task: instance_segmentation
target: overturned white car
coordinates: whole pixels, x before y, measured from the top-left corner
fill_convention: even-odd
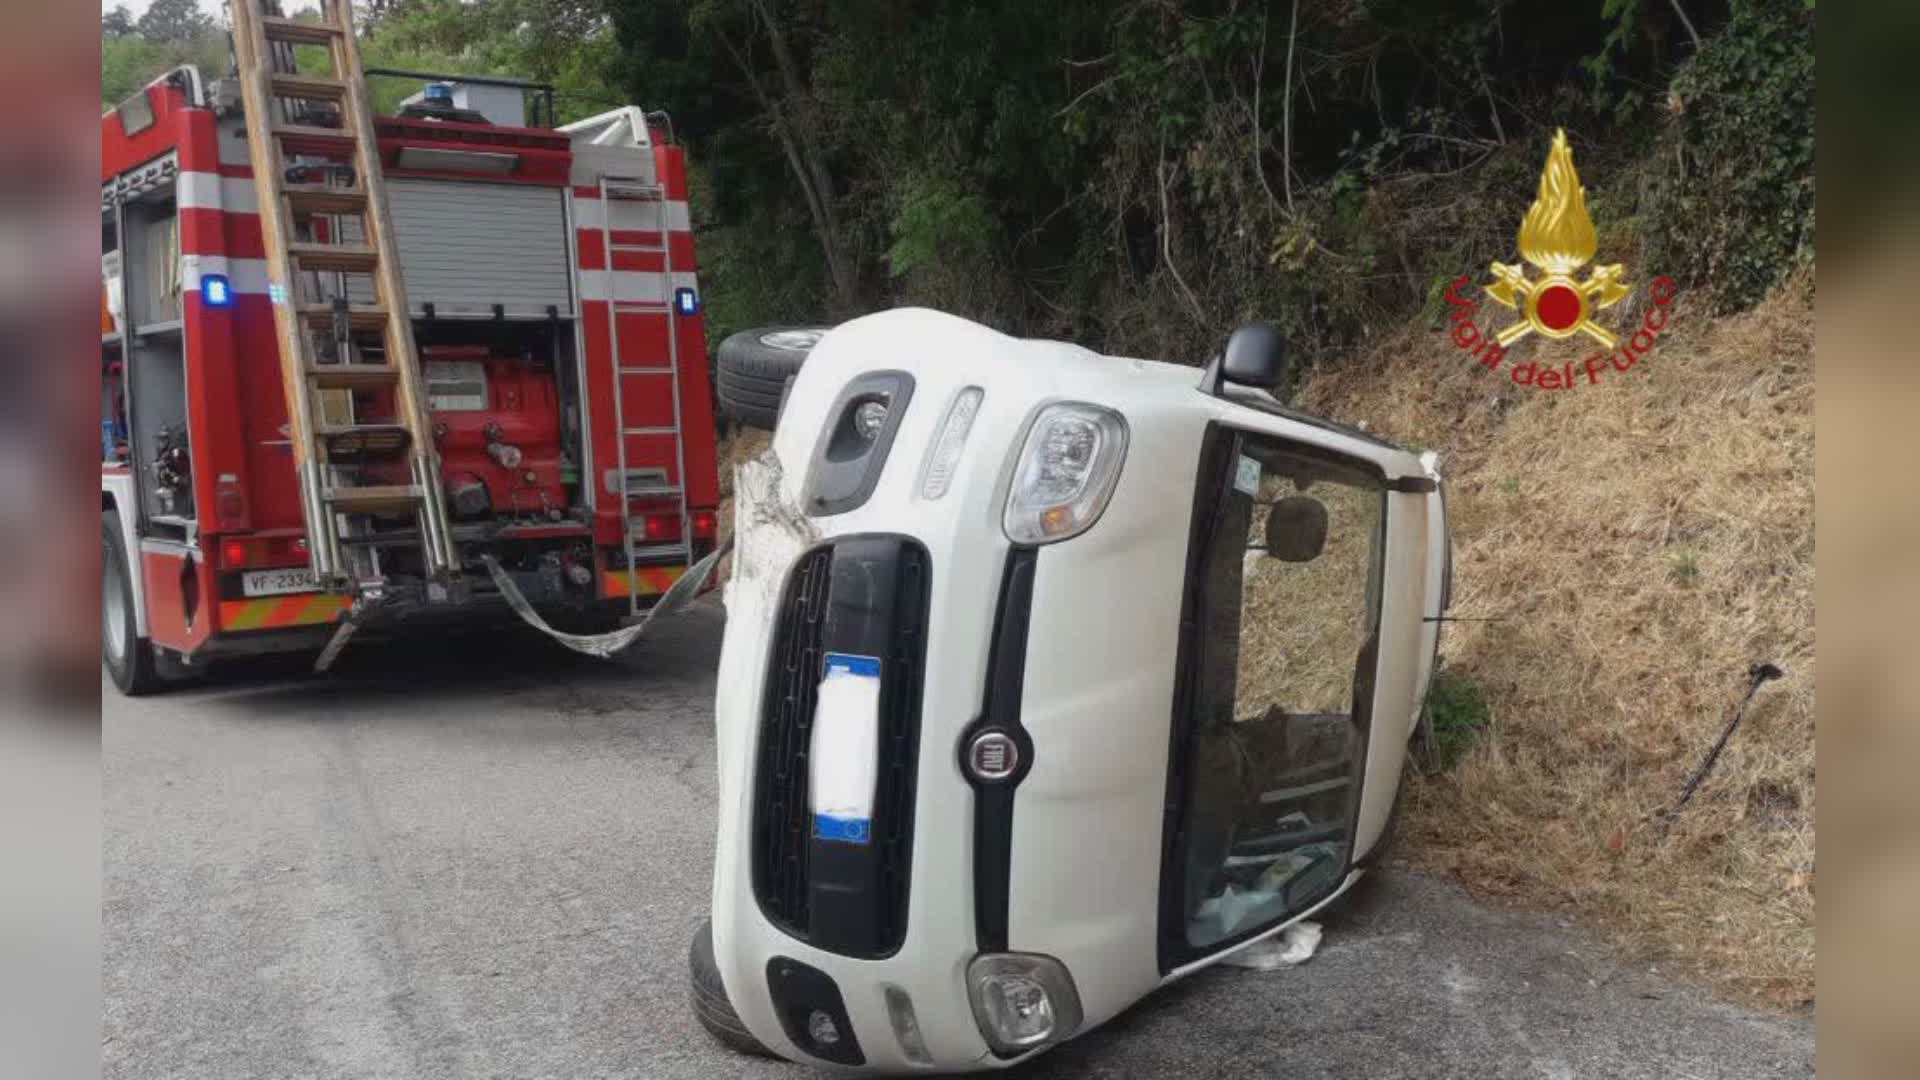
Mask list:
[[[1267,391],[1284,378],[1279,339],[1263,326],[1242,327],[1205,371],[1006,336],[957,317],[909,308],[857,319],[825,334],[785,393],[771,454],[740,471],[737,544],[717,697],[720,809],[711,924],[693,942],[693,1004],[702,1023],[727,1045],[808,1063],[885,1072],[1003,1068],[1103,1023],[1154,989],[1267,936],[1335,899],[1382,853],[1392,828],[1404,758],[1432,667],[1449,571],[1444,502],[1432,460],[1285,407]]]

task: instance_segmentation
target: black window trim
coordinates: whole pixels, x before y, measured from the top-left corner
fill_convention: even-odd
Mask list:
[[[1242,440],[1249,436],[1286,443],[1288,451],[1365,471],[1380,481],[1382,542],[1376,544],[1373,572],[1384,577],[1392,493],[1396,490],[1379,462],[1286,437],[1217,420],[1209,423],[1202,441],[1184,577],[1164,801],[1157,922],[1157,964],[1162,975],[1227,952],[1318,906],[1341,889],[1356,865],[1354,850],[1371,739],[1375,688],[1379,661],[1381,600],[1376,598],[1370,614],[1373,630],[1361,648],[1367,658],[1364,682],[1355,686],[1352,718],[1359,730],[1358,777],[1348,806],[1346,863],[1322,891],[1291,912],[1201,948],[1187,943],[1183,916],[1184,817],[1191,779],[1189,766],[1202,642],[1199,628],[1206,623],[1204,608],[1205,576],[1201,562],[1210,550],[1225,498],[1233,489],[1233,459]]]

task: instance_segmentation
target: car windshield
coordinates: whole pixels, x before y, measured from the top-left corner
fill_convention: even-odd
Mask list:
[[[1235,435],[1222,463],[1228,476],[1210,508],[1194,597],[1199,631],[1193,642],[1194,693],[1187,707],[1186,780],[1178,866],[1184,951],[1203,952],[1251,935],[1316,902],[1335,886],[1346,868],[1366,742],[1365,715],[1376,645],[1385,495],[1376,474],[1288,444],[1252,435]]]

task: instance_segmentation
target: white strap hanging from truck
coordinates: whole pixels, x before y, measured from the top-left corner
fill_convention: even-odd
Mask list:
[[[557,630],[548,624],[525,598],[508,574],[490,554],[480,556],[495,584],[517,615],[529,625],[570,649],[588,655],[606,659],[624,650],[644,635],[656,619],[678,613],[700,592],[722,558],[733,549],[731,539],[689,568],[655,603],[640,621],[608,633],[596,635],[577,635]]]

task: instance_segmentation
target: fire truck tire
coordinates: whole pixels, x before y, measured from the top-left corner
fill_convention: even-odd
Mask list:
[[[695,1017],[712,1038],[728,1049],[740,1054],[771,1058],[777,1058],[747,1030],[730,1003],[721,980],[714,954],[711,921],[702,923],[694,937],[690,951],[690,998]]]
[[[722,411],[745,425],[770,430],[774,428],[788,388],[826,327],[765,327],[739,332],[724,340],[717,351],[717,393]]]
[[[128,558],[117,512],[109,511],[103,514],[102,541],[102,662],[115,685],[125,695],[140,696],[155,692],[165,686],[157,668],[154,650],[149,641],[138,636],[134,596]]]

